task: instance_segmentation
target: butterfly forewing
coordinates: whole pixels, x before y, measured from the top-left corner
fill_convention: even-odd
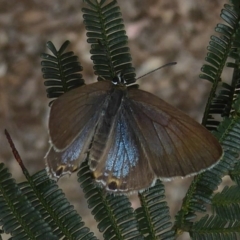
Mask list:
[[[111,83],[107,82],[99,82],[92,84],[83,86],[73,90],[63,95],[54,102],[51,108],[49,123],[49,128],[51,147],[46,157],[47,166],[50,174],[59,177],[67,173],[70,173],[78,168],[80,164],[85,158],[92,140],[98,122],[102,117],[102,112],[108,100],[109,91],[111,87]]]
[[[98,82],[93,84],[85,85],[70,91],[64,94],[56,100],[54,102],[51,108],[50,116],[49,121],[49,129],[50,139],[54,147],[59,150],[63,150],[69,146],[76,138],[80,134],[84,127],[88,122],[91,122],[92,130],[94,130],[94,127],[100,116],[102,110],[107,102],[108,92],[111,88],[111,83],[104,81],[106,82]],[[98,118],[95,116],[98,115]]]
[[[206,129],[201,125],[179,110],[173,107],[157,97],[147,92],[136,89],[129,89],[126,103],[126,109],[132,113],[132,119],[135,123],[138,134],[144,138],[147,145],[145,149],[150,149],[150,156],[148,159],[153,170],[157,177],[164,179],[165,178],[171,178],[177,176],[184,176],[196,173],[213,165],[222,156],[222,149],[216,138]]]

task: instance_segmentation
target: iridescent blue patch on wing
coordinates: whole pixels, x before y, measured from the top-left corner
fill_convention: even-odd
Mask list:
[[[78,137],[63,153],[61,156],[61,163],[65,163],[65,164],[69,162],[71,162],[75,160],[79,157],[81,150],[83,146],[83,143]]]
[[[75,139],[73,143],[65,150],[61,156],[61,163],[68,163],[74,161],[78,158],[80,154],[84,149],[84,145],[86,145],[86,139],[89,137],[87,137],[90,133],[92,128],[93,127],[89,125],[91,124],[86,124],[79,136]]]
[[[136,146],[136,138],[129,125],[123,115],[124,114],[121,114],[118,119],[114,141],[112,144],[110,151],[109,151],[106,163],[106,171],[110,171],[114,177],[118,178],[123,177],[123,178],[127,176],[132,168],[136,165],[139,158],[139,154],[138,150]]]

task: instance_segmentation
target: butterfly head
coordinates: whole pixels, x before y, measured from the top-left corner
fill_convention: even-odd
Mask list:
[[[116,75],[118,76],[116,76],[112,79],[112,83],[115,85],[125,86],[127,83],[122,72],[120,72]]]

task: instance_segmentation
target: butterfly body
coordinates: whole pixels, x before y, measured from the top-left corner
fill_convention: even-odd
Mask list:
[[[147,188],[153,183],[154,179],[159,178],[163,180],[171,179],[177,176],[183,176],[192,175],[215,164],[222,154],[222,149],[219,143],[208,130],[185,114],[152,94],[132,87],[128,87],[123,83],[116,84],[109,81],[101,81],[69,91],[54,101],[50,112],[49,129],[51,147],[47,155],[47,165],[50,174],[56,177],[75,171],[88,155],[89,165],[97,182],[111,192],[130,192]]]
[[[96,124],[96,128],[89,153],[90,165],[91,170],[95,170],[97,165],[99,164],[99,160],[103,155],[108,153],[109,149],[109,147],[108,140],[114,130],[113,126],[115,125],[115,122],[119,115],[121,111],[122,106],[122,102],[126,94],[126,89],[121,87],[121,88],[113,86],[113,88],[109,91],[108,96],[103,104],[101,115],[102,117],[99,118],[99,122]]]

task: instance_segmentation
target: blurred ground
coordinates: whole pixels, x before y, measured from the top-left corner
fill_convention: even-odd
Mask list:
[[[71,40],[70,48],[78,56],[84,68],[83,74],[87,83],[94,82],[96,78],[93,73],[89,52],[89,47],[86,41],[86,35],[82,21],[82,0],[54,1],[41,0],[8,1],[0,0],[0,133],[0,162],[4,162],[19,182],[24,180],[21,170],[15,161],[2,130],[7,127],[28,170],[32,174],[44,168],[44,162],[43,158],[48,148],[47,122],[49,109],[41,74],[40,60],[40,54],[46,51],[45,45],[50,39],[58,49],[65,40]],[[197,78],[204,60],[210,35],[214,34],[214,26],[221,21],[219,16],[220,10],[226,1],[222,0],[209,1],[205,0],[184,0],[180,1],[156,0],[143,1],[139,0],[120,0],[119,4],[122,10],[134,64],[138,76],[143,74],[168,62],[177,61],[177,65],[158,71],[139,81],[140,87],[155,94],[189,114],[200,122],[207,98],[210,84]],[[75,175],[60,180],[59,184],[65,191],[68,198],[78,211],[91,229],[97,232],[94,220],[90,215]],[[167,183],[167,196],[171,204],[171,213],[177,212],[189,183],[189,179]],[[133,206],[138,205],[133,196]],[[186,235],[181,239],[187,239]]]

